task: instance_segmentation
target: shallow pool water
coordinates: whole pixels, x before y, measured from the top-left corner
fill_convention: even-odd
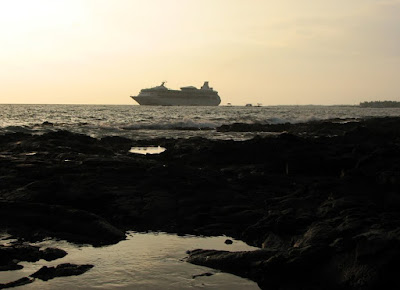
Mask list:
[[[131,147],[131,149],[129,151],[130,153],[146,155],[149,154],[160,154],[165,151],[166,151],[166,148],[159,146],[149,146],[145,147]]]
[[[93,247],[89,245],[76,245],[63,241],[48,240],[36,244],[45,247],[57,247],[67,251],[68,255],[63,258],[50,262],[42,260],[34,263],[24,262],[19,263],[25,267],[17,271],[0,272],[0,283],[9,282],[30,275],[45,265],[55,266],[62,263],[87,264],[93,264],[94,268],[79,276],[59,277],[45,282],[37,279],[34,283],[16,288],[21,289],[195,289],[199,288],[206,289],[260,289],[255,282],[205,267],[185,263],[186,251],[199,248],[235,251],[249,251],[258,249],[232,238],[233,244],[228,245],[224,243],[227,237],[210,237],[180,236],[163,233],[142,233],[130,232],[126,240],[114,245],[103,247]],[[214,275],[193,278],[192,276],[208,272]]]

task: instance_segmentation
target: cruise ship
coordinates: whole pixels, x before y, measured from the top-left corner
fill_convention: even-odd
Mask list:
[[[193,86],[181,87],[180,90],[171,90],[164,86],[165,82],[158,86],[152,88],[144,89],[140,91],[139,95],[135,96],[131,96],[135,101],[141,105],[156,106],[218,106],[221,102],[218,92],[209,87],[208,81],[205,81],[202,87],[199,89]]]

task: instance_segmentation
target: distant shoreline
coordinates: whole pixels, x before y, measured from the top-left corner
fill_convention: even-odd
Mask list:
[[[360,103],[360,107],[365,108],[400,108],[400,102],[394,101],[372,101],[368,102],[362,102]]]

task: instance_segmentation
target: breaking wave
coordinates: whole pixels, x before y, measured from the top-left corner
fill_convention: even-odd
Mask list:
[[[186,120],[184,121],[156,123],[141,123],[121,127],[125,130],[212,130],[223,124],[214,123],[212,122],[198,122],[191,120]]]
[[[41,134],[57,130],[64,130],[96,137],[109,136],[122,136],[132,138],[156,138],[160,137],[173,138],[183,138],[197,136],[208,138],[238,138],[230,133],[215,132],[217,128],[223,125],[230,125],[235,123],[256,124],[271,124],[298,123],[322,120],[330,120],[335,119],[342,120],[366,117],[400,116],[400,109],[383,109],[361,108],[354,106],[289,106],[255,107],[251,108],[245,107],[157,107],[135,106],[55,105],[0,105],[0,134],[20,132],[19,133]]]

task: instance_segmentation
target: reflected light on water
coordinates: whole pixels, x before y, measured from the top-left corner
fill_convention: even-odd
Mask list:
[[[69,252],[64,258],[49,262],[42,260],[34,263],[26,262],[21,262],[24,268],[17,271],[0,272],[0,283],[9,282],[30,275],[44,266],[54,266],[62,263],[85,264],[93,264],[94,268],[79,276],[59,277],[45,282],[38,279],[32,283],[21,288],[26,289],[154,289],[191,289],[195,288],[210,289],[260,289],[255,282],[209,268],[185,263],[186,251],[199,248],[234,251],[250,251],[258,249],[250,246],[241,241],[232,239],[234,244],[229,245],[225,244],[226,237],[210,237],[180,236],[163,233],[140,233],[130,232],[127,239],[116,244],[104,247],[95,247],[88,245],[76,245],[63,241],[48,240],[36,244],[42,247],[57,247]],[[206,272],[214,274],[210,276],[193,278],[193,275],[198,275]]]
[[[130,153],[146,155],[147,154],[159,154],[167,150],[166,149],[166,148],[159,146],[148,146],[146,147],[132,147],[129,151]]]

